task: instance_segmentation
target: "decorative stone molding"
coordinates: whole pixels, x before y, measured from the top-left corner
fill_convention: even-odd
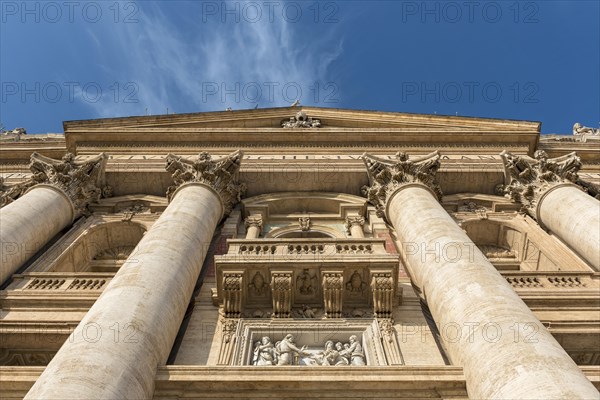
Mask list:
[[[348,216],[345,221],[345,225],[346,231],[349,234],[353,233],[352,232],[352,227],[357,227],[362,230],[362,228],[364,225],[365,221],[364,217],[360,216]]]
[[[231,357],[234,346],[236,342],[237,337],[236,335],[239,323],[239,320],[237,319],[222,318],[220,321],[222,334],[221,347],[218,360],[217,365],[229,365],[231,361]]]
[[[273,312],[272,316],[276,318],[287,318],[291,317],[293,287],[292,282],[292,272],[272,272],[271,275],[272,303],[273,301]]]
[[[0,208],[14,201],[21,196],[32,186],[37,183],[31,179],[9,186],[4,184],[4,177],[0,177]]]
[[[96,157],[80,162],[75,160],[75,156],[71,153],[67,153],[60,161],[52,159],[34,152],[31,156],[29,168],[33,174],[32,181],[36,184],[44,184],[52,186],[64,192],[72,202],[76,215],[88,214],[87,206],[92,202],[96,202],[102,197],[111,197],[113,188],[104,185],[104,174],[108,156],[103,153]]]
[[[404,361],[396,337],[396,333],[393,326],[393,321],[390,317],[377,320],[386,359],[388,365],[404,365]]]
[[[546,152],[542,150],[537,150],[534,155],[534,159],[527,158],[504,151],[500,153],[504,166],[505,185],[503,189],[505,195],[523,206],[524,210],[532,217],[537,219],[537,207],[544,194],[558,185],[575,183],[578,179],[577,173],[582,165],[580,159],[575,152],[557,158],[549,159]]]
[[[442,195],[441,190],[435,179],[436,173],[440,166],[440,156],[438,150],[427,155],[410,160],[408,155],[403,152],[396,153],[397,161],[391,161],[364,153],[362,156],[366,166],[370,184],[362,188],[363,193],[367,198],[369,202],[375,206],[379,217],[385,217],[385,211],[387,203],[393,194],[400,188],[408,184],[415,183],[422,184],[429,188],[436,197],[441,201]]]
[[[373,298],[373,306],[374,316],[380,318],[391,318],[393,308],[394,286],[393,271],[371,271],[371,286]]]
[[[243,272],[239,272],[224,272],[223,275],[223,284],[222,282],[224,300],[223,307],[224,314],[226,318],[238,318],[242,316],[243,292]]]
[[[298,219],[300,228],[303,231],[309,231],[311,226],[311,222],[310,217],[301,217]]]
[[[321,128],[321,123],[319,119],[315,119],[307,116],[307,114],[303,111],[298,111],[294,117],[290,117],[289,121],[282,121],[281,126],[284,128]]]
[[[167,191],[167,197],[170,201],[176,190],[185,183],[194,182],[204,184],[214,189],[219,196],[223,205],[224,215],[228,215],[232,209],[241,199],[246,189],[246,185],[238,182],[238,175],[243,153],[239,150],[217,160],[213,160],[210,154],[206,152],[201,152],[196,159],[189,159],[171,154],[168,154],[166,160],[166,170],[172,174],[174,185],[169,187]]]
[[[344,284],[343,286],[344,275],[342,271],[331,271],[329,272],[323,272],[322,277],[322,281],[324,304],[325,318],[342,318],[342,301]]]

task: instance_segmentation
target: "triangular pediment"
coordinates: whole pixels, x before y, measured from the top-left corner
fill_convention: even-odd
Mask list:
[[[536,122],[440,115],[355,110],[301,106],[297,107],[271,108],[182,114],[160,115],[73,121],[64,122],[65,132],[92,129],[126,129],[163,128],[167,129],[188,128],[246,128],[281,129],[283,121],[288,121],[299,112],[303,112],[309,117],[321,120],[321,127],[316,129],[375,129],[379,128],[415,130],[452,131],[509,131],[516,130],[520,131],[539,132],[540,123]]]

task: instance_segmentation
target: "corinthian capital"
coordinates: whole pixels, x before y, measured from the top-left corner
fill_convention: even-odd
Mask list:
[[[224,211],[224,215],[228,215],[232,209],[240,200],[246,188],[245,185],[238,182],[238,173],[243,155],[239,150],[217,160],[213,160],[210,154],[206,152],[202,152],[194,159],[189,159],[168,154],[166,161],[166,170],[171,173],[174,183],[167,191],[167,196],[170,201],[176,189],[181,185],[185,183],[194,182],[201,183],[211,187],[218,193],[223,205]]]
[[[59,189],[63,192],[71,199],[76,215],[87,214],[87,207],[90,203],[98,201],[104,193],[106,198],[112,191],[110,187],[104,185],[104,176],[105,168],[108,157],[103,153],[93,158],[82,161],[76,161],[74,154],[68,153],[60,160],[56,160],[46,157],[34,152],[31,156],[29,168],[33,174],[32,181],[36,184],[43,184],[50,185]]]
[[[388,160],[376,157],[365,153],[362,157],[366,165],[370,185],[362,187],[363,193],[372,204],[376,207],[378,216],[385,217],[385,209],[387,202],[394,193],[400,188],[411,183],[420,183],[430,188],[437,198],[441,199],[442,193],[440,188],[435,179],[436,173],[440,165],[440,156],[438,151],[426,155],[418,158],[410,159],[406,153],[402,152],[396,153],[396,160]]]
[[[502,191],[514,201],[522,204],[524,208],[533,218],[537,218],[537,206],[542,196],[550,189],[560,184],[575,183],[579,179],[577,173],[582,165],[579,157],[573,152],[557,158],[549,159],[545,151],[535,151],[533,159],[516,155],[503,151],[500,155],[503,161],[505,184]]]

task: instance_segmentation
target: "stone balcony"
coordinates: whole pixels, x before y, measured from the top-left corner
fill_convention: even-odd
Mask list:
[[[292,261],[307,262],[320,261],[318,262],[365,260],[397,261],[397,255],[387,253],[385,247],[385,239],[361,238],[357,239],[351,238],[285,239],[228,239],[228,252],[224,255],[214,257],[220,262],[233,262],[237,261],[246,262],[258,261],[263,262],[268,260],[275,262],[279,261],[286,262]]]

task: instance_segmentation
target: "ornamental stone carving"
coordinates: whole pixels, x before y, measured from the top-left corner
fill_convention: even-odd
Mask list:
[[[278,318],[287,318],[291,317],[292,299],[293,286],[292,281],[292,272],[272,272],[271,277],[272,300],[273,306],[273,317]]]
[[[345,223],[346,233],[351,234],[349,235],[356,236],[353,232],[358,232],[362,231],[362,229],[365,223],[365,221],[364,217],[360,216],[348,216],[345,221]],[[364,235],[360,236],[358,237],[363,237]]]
[[[301,217],[298,219],[300,228],[303,231],[308,231],[310,230],[311,222],[310,217]]]
[[[50,185],[59,189],[67,195],[72,201],[76,215],[88,214],[87,207],[90,203],[98,201],[102,197],[108,197],[112,191],[109,187],[104,186],[104,176],[105,168],[108,157],[103,153],[98,156],[88,160],[82,161],[75,161],[75,156],[69,152],[60,160],[56,160],[46,157],[35,152],[31,155],[29,167],[33,175],[32,180],[35,184],[43,184]]]
[[[244,222],[247,233],[251,232],[251,228],[255,228],[256,232],[253,232],[251,236],[254,238],[258,237],[262,231],[263,224],[263,220],[261,215],[251,215],[246,218]]]
[[[342,318],[342,312],[343,282],[343,271],[336,271],[334,272],[324,272],[322,281],[324,302],[325,318]]]
[[[596,129],[597,128],[594,128],[583,126],[579,123],[575,123],[573,127],[573,135],[578,136],[600,136],[600,128]]]
[[[246,189],[245,185],[238,182],[238,173],[243,155],[241,151],[238,150],[218,160],[213,160],[210,154],[206,152],[201,152],[196,159],[189,159],[177,156],[169,153],[166,160],[166,170],[172,174],[174,185],[168,188],[167,193],[167,197],[170,201],[177,188],[185,183],[194,182],[201,183],[211,187],[218,193],[223,205],[224,211],[224,215],[228,215],[232,209],[240,200]]]
[[[243,292],[243,272],[225,272],[223,275],[223,298],[224,296],[223,311],[226,318],[239,318],[242,316]]]
[[[379,217],[385,217],[385,208],[388,201],[395,192],[404,185],[412,183],[420,183],[430,188],[437,198],[441,199],[442,193],[440,188],[436,181],[436,173],[440,166],[440,156],[438,150],[427,155],[410,160],[407,154],[403,152],[396,153],[396,161],[392,161],[383,159],[364,153],[362,157],[366,166],[370,184],[362,188],[363,193],[367,198],[369,202],[375,206]]]
[[[32,186],[37,183],[31,179],[24,182],[19,183],[9,186],[4,184],[4,177],[0,177],[0,208],[14,201],[21,196]]]
[[[321,123],[319,119],[315,119],[307,116],[307,114],[303,111],[298,111],[296,115],[290,118],[289,121],[283,121],[281,125],[284,128],[321,128]]]
[[[549,159],[545,151],[539,150],[534,153],[534,159],[514,155],[504,150],[500,155],[503,161],[505,180],[504,192],[506,196],[521,204],[526,212],[537,220],[537,206],[543,194],[557,185],[577,182],[579,178],[577,174],[582,165],[579,157],[573,152],[557,158]]]
[[[391,318],[393,306],[394,287],[394,283],[392,271],[379,271],[371,273],[371,286],[373,298],[373,309],[375,317],[384,318]]]

